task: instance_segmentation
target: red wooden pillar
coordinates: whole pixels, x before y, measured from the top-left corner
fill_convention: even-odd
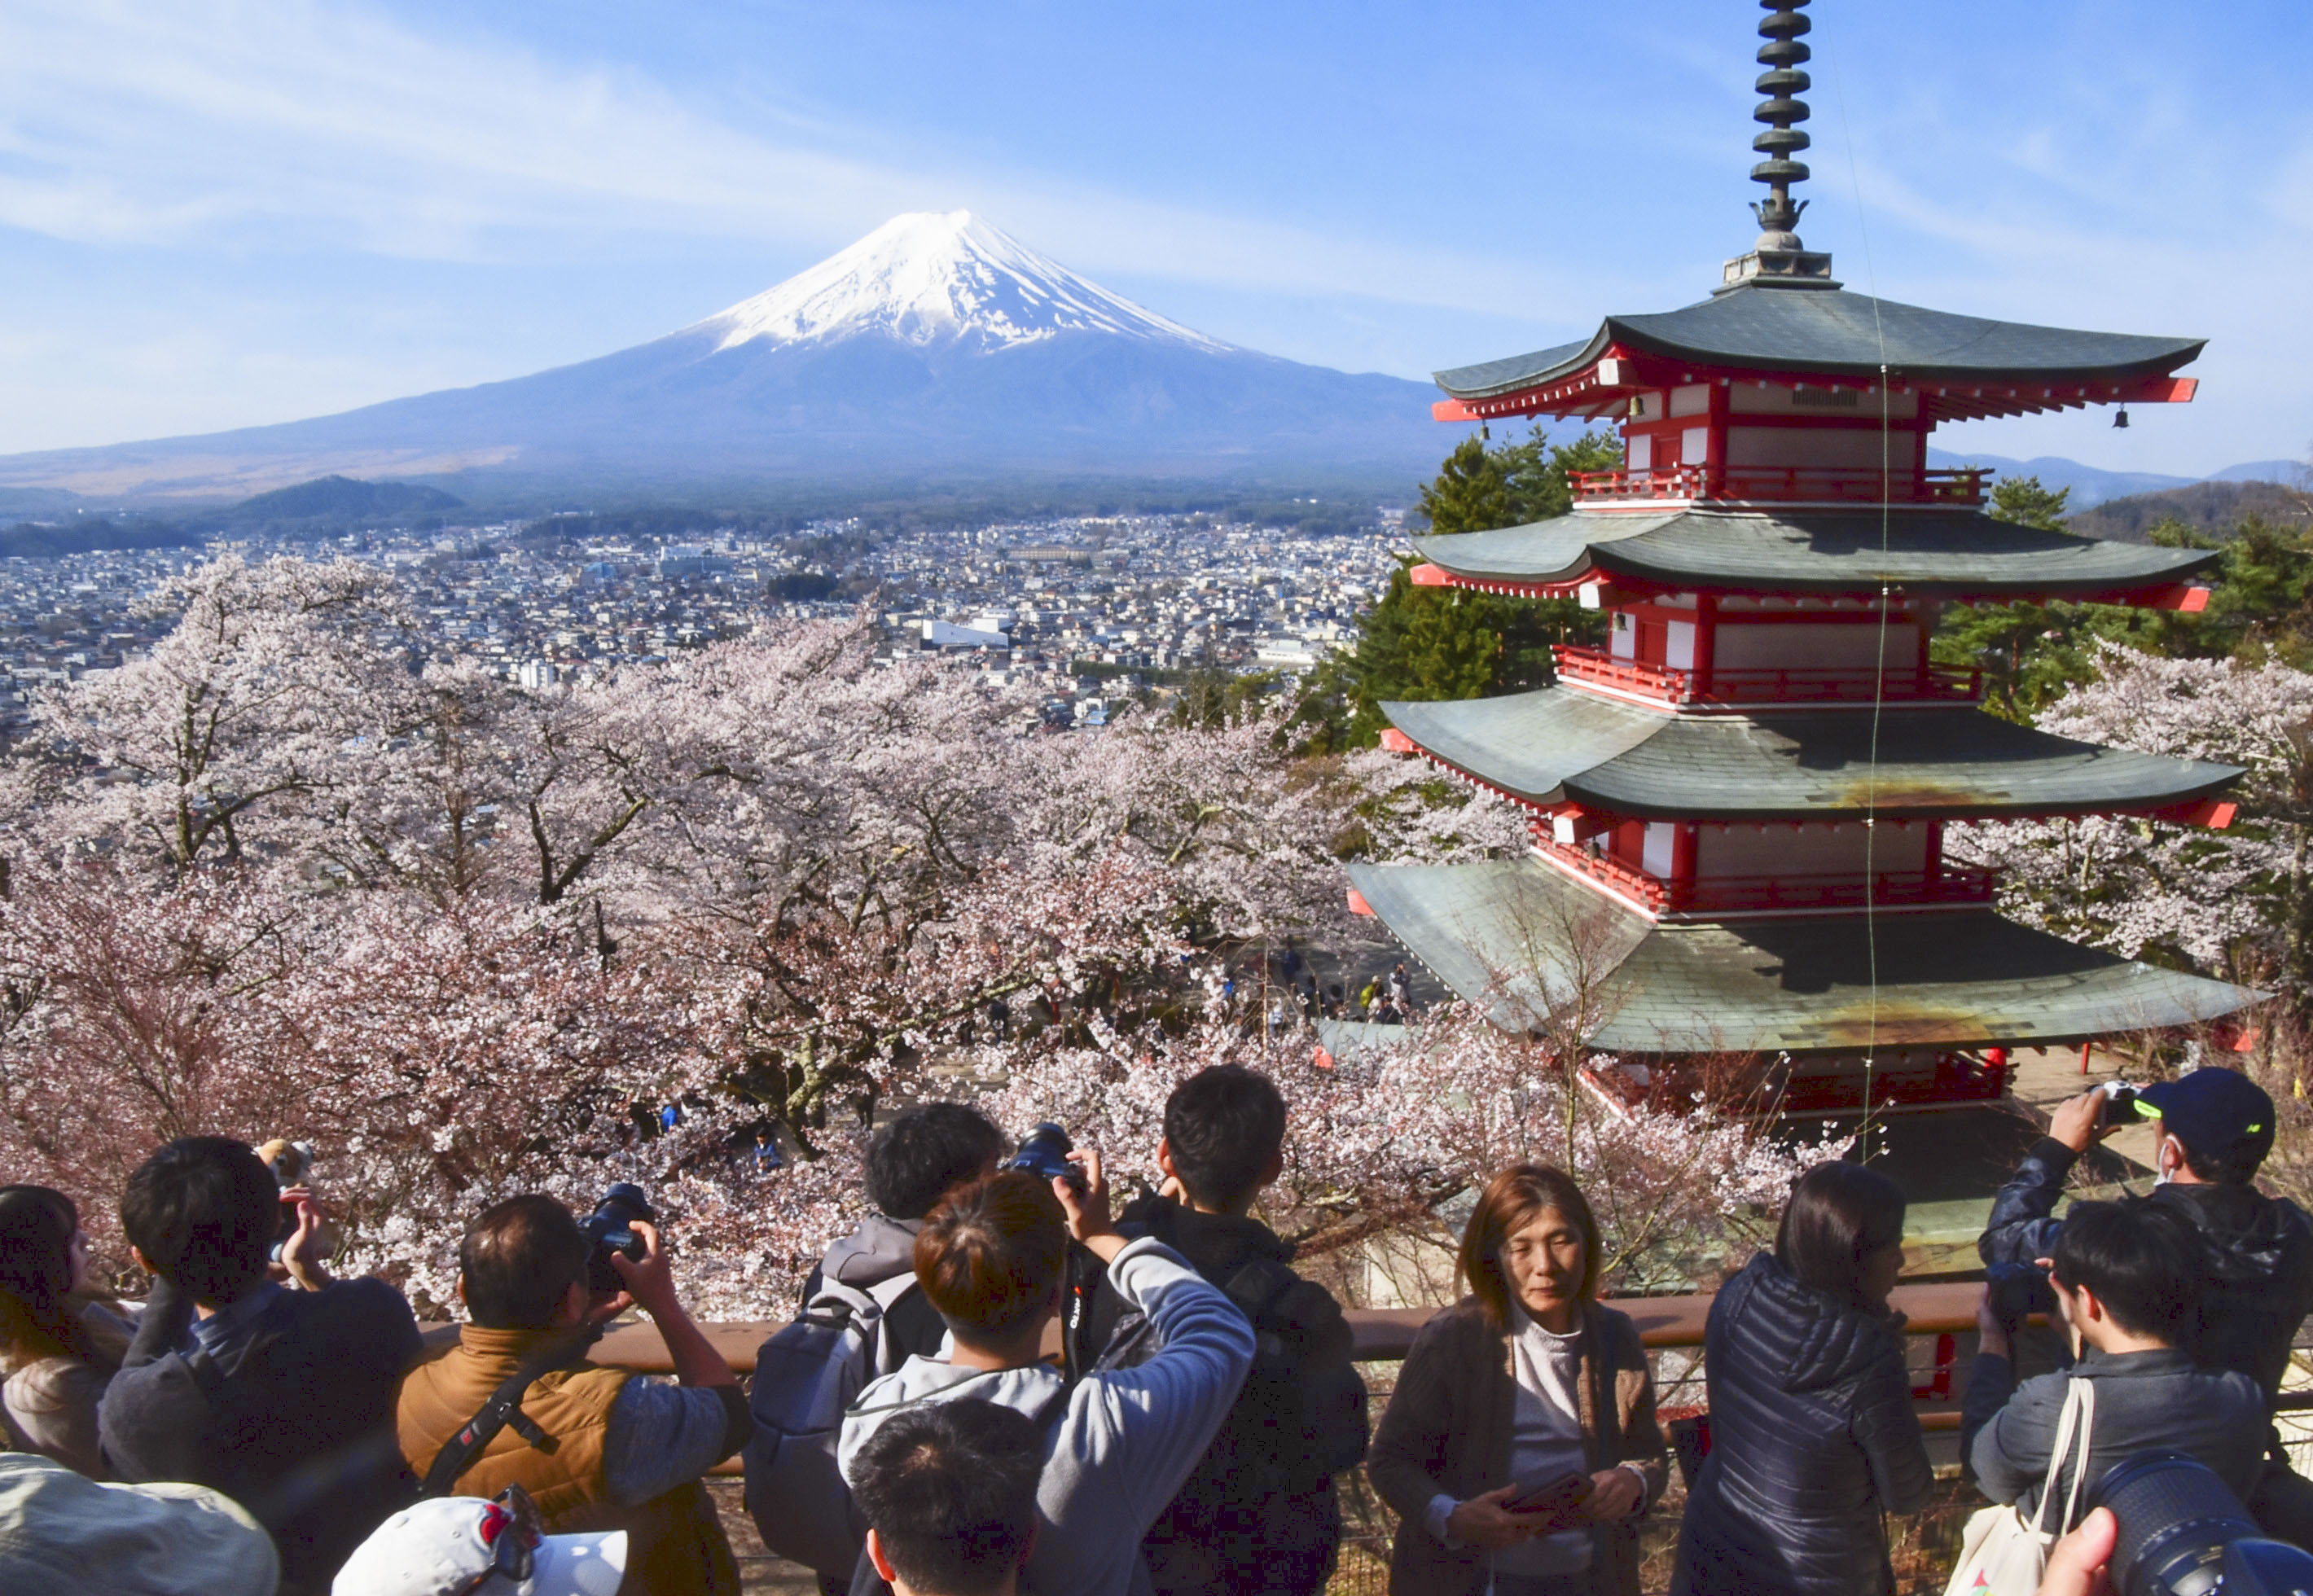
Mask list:
[[[1711,694],[1718,609],[1718,594],[1703,591],[1697,595],[1691,697],[1697,698],[1708,697]]]
[[[1728,419],[1731,409],[1728,379],[1720,378],[1709,382],[1706,391],[1707,408],[1705,414],[1707,430],[1705,478],[1705,491],[1711,497],[1723,497],[1727,453]]]

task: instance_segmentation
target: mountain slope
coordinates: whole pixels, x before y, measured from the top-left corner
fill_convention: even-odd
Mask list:
[[[2108,500],[2066,520],[2070,530],[2095,538],[2142,543],[2153,524],[2172,518],[2212,536],[2228,534],[2242,519],[2254,515],[2279,526],[2302,526],[2313,518],[2313,496],[2305,490],[2275,481],[2217,478],[2180,487]]]
[[[455,478],[458,493],[724,484],[782,480],[977,481],[1026,476],[1397,483],[1429,476],[1456,436],[1429,420],[1429,386],[1381,375],[1351,375],[1230,346],[1160,317],[1055,264],[965,212],[905,215],[770,291],[648,344],[520,379],[395,400],[335,416],[209,435],[0,459],[0,485],[150,497],[243,495],[330,474]]]

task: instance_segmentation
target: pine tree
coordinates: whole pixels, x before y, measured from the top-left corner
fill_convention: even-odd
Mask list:
[[[1330,659],[1313,674],[1296,716],[1313,751],[1374,745],[1387,722],[1379,706],[1385,701],[1464,699],[1546,686],[1554,679],[1551,645],[1559,642],[1596,642],[1604,636],[1601,617],[1570,600],[1538,601],[1413,584],[1409,574],[1416,560],[1407,556],[1381,599],[1362,618],[1356,648]],[[1489,449],[1480,439],[1465,439],[1443,463],[1438,478],[1421,490],[1420,508],[1437,535],[1486,531],[1550,519],[1571,509],[1570,472],[1611,469],[1621,465],[1621,443],[1611,431],[1592,431],[1567,444],[1551,444],[1537,426],[1526,440]]]

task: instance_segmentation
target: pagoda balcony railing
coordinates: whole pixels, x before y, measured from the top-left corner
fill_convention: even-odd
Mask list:
[[[1560,677],[1632,693],[1674,705],[1709,704],[1729,706],[1891,702],[1974,702],[1981,691],[1981,671],[1950,666],[1898,667],[1875,671],[1868,667],[1713,670],[1699,687],[1697,671],[1615,658],[1605,651],[1579,645],[1562,645],[1552,647]]]
[[[1970,506],[1984,504],[1986,469],[1975,468],[1881,470],[1878,469],[1790,466],[1708,466],[1688,464],[1639,469],[1571,473],[1570,481],[1576,502],[1625,500],[1719,500],[1820,503],[1920,503]]]
[[[1560,844],[1549,835],[1545,823],[1535,831],[1536,846],[1551,859],[1576,870],[1614,891],[1638,901],[1658,912],[1665,908],[1667,896],[1667,883],[1653,875],[1587,847]]]
[[[1819,875],[1789,874],[1666,880],[1586,846],[1560,844],[1538,828],[1535,845],[1550,857],[1657,913],[1727,914],[1895,907],[1983,905],[1992,901],[1999,873],[1983,867],[1948,867],[1932,871],[1878,872],[1867,878],[1860,872]]]
[[[1948,867],[1939,871],[1878,872],[1868,880],[1859,873],[1816,877],[1795,875],[1713,877],[1665,883],[1665,908],[1675,912],[1732,912],[1896,906],[1987,904],[1992,900],[1998,878],[1995,871],[1978,867]]]

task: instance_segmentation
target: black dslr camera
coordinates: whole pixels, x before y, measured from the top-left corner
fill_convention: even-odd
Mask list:
[[[580,1223],[580,1229],[590,1243],[588,1282],[591,1292],[613,1294],[624,1289],[626,1284],[611,1263],[612,1254],[623,1254],[630,1262],[640,1263],[646,1254],[646,1242],[632,1227],[636,1221],[656,1223],[656,1217],[641,1187],[622,1181],[611,1186],[594,1211]]]
[[[2273,1596],[2313,1589],[2313,1557],[2295,1547],[2266,1539],[2244,1505],[2213,1471],[2181,1452],[2163,1451],[2140,1455],[2111,1468],[2094,1489],[2094,1504],[2109,1507],[2118,1522],[2118,1537],[2108,1567],[2112,1590],[2119,1596]]]
[[[1000,1170],[1023,1171],[1048,1180],[1056,1177],[1066,1180],[1081,1194],[1088,1188],[1084,1169],[1068,1161],[1067,1154],[1073,1150],[1073,1143],[1063,1127],[1049,1121],[1037,1124],[1013,1156],[999,1166]]]
[[[1991,1306],[1995,1318],[2012,1331],[2033,1314],[2053,1315],[2058,1311],[2048,1273],[2032,1263],[1995,1263],[1987,1269],[1987,1283]]]

